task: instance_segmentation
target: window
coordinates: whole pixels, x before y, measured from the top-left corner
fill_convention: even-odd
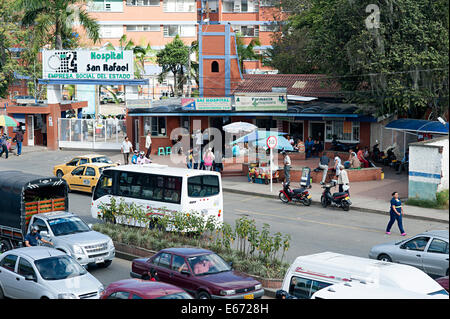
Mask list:
[[[112,194],[112,185],[113,185],[111,176],[106,175],[106,171],[105,173],[99,180],[95,189],[94,200],[95,200],[103,196]]]
[[[431,253],[449,254],[449,247],[448,243],[442,240],[438,239],[433,239],[428,249],[428,252]]]
[[[24,277],[26,277],[30,276],[35,279],[37,278],[34,270],[33,267],[30,262],[23,258],[20,258],[18,268],[18,274]]]
[[[36,218],[33,223],[33,225],[34,225],[38,226],[39,230],[39,232],[43,231],[48,232],[48,228],[46,222],[43,220],[39,218]]]
[[[181,270],[188,270],[184,257],[175,255],[173,255],[172,268],[172,270],[179,272],[181,272]]]
[[[217,176],[213,175],[206,175],[202,176],[188,177],[188,197],[207,197],[211,196],[218,195],[220,191],[219,186],[219,180]]]
[[[95,169],[91,167],[87,167],[86,169],[85,176],[96,176],[96,174]]]
[[[161,253],[158,264],[157,265],[161,267],[170,269],[170,264],[172,255],[168,253]]]
[[[127,6],[159,6],[160,4],[160,0],[127,0]]]
[[[292,276],[289,288],[289,294],[290,294],[298,298],[304,299],[308,299],[317,291],[331,285],[330,283],[323,282],[304,278],[300,277]]]
[[[166,117],[144,117],[144,131],[146,132],[151,131],[151,135],[154,136],[166,136]]]
[[[79,168],[75,168],[72,172],[71,174],[75,176],[79,176],[83,175],[84,169],[86,168],[82,167],[77,167]]]
[[[79,158],[75,158],[76,159],[72,159],[72,161],[71,161],[65,165],[69,166],[77,166],[78,161],[80,160]]]
[[[241,25],[243,26],[237,25],[232,25],[232,29],[239,33],[243,37],[258,37],[259,35],[259,26],[247,26]]]
[[[195,25],[164,25],[164,37],[176,37],[174,36],[178,35],[181,37],[195,37],[196,35],[196,29]]]
[[[196,6],[195,0],[164,0],[163,3],[163,11],[166,12],[195,12]]]
[[[16,255],[11,254],[3,258],[1,262],[0,263],[0,267],[2,267],[6,269],[14,272],[17,259],[18,259],[18,256]]]
[[[100,38],[108,38],[106,39],[118,38],[122,37],[123,33],[124,33],[123,26],[124,25],[100,25],[100,29],[99,32]]]
[[[342,121],[336,120],[334,121],[326,121],[325,128],[325,136],[327,141],[331,141],[333,139],[333,135],[336,135],[337,140],[346,141],[350,141],[359,142],[360,138],[360,123],[358,122]]]
[[[160,30],[160,25],[127,25],[126,27],[126,31],[139,32],[159,32]]]
[[[260,31],[263,32],[279,32],[280,30],[280,26],[277,24],[271,24],[269,25],[261,25],[260,27]]]
[[[272,6],[276,6],[280,4],[280,0],[260,0],[260,6],[263,7]]]
[[[219,71],[219,63],[217,61],[213,61],[211,65],[211,72],[216,73],[220,72]]]
[[[117,291],[119,292],[115,292],[110,295],[109,295],[107,299],[128,299],[129,297],[129,292]]]
[[[428,237],[417,237],[407,242],[401,246],[401,248],[409,250],[421,251],[425,251],[424,250],[430,238]]]
[[[123,12],[123,3],[122,1],[112,0],[95,0],[88,3],[88,11],[93,12],[105,12],[103,11],[112,12]]]
[[[227,13],[251,12],[258,12],[259,10],[259,5],[258,0],[223,0],[223,11]]]

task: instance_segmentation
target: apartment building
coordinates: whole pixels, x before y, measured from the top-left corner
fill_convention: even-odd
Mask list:
[[[91,16],[97,19],[101,27],[101,36],[100,47],[108,42],[116,46],[120,45],[119,40],[124,34],[136,44],[145,44],[150,43],[153,49],[161,49],[177,35],[188,45],[197,40],[198,34],[198,26],[202,18],[212,24],[231,24],[233,30],[240,33],[246,45],[253,39],[259,39],[261,44],[256,49],[257,53],[262,53],[270,47],[272,34],[277,31],[278,26],[273,22],[279,21],[280,13],[276,8],[280,0],[94,0],[89,2],[87,9]],[[254,73],[269,69],[262,67],[261,63],[253,61],[247,61],[243,73]]]

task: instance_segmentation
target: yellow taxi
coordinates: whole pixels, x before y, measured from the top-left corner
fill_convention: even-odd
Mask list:
[[[107,168],[117,166],[117,164],[99,163],[93,163],[87,164],[80,165],[62,177],[67,183],[70,191],[74,190],[92,193],[96,185],[103,170]]]
[[[53,174],[58,177],[61,178],[68,173],[72,171],[76,167],[80,165],[92,163],[100,163],[113,164],[113,161],[105,155],[92,154],[88,155],[80,156],[75,157],[67,163],[54,166],[53,170]]]

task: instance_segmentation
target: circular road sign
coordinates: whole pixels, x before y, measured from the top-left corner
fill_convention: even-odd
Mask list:
[[[275,148],[277,145],[277,140],[276,136],[269,136],[267,139],[267,146],[271,149]]]

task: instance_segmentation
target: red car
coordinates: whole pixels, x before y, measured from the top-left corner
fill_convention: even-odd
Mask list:
[[[248,299],[261,298],[264,294],[264,290],[259,282],[248,276],[232,270],[231,265],[227,263],[219,256],[213,252],[205,249],[191,248],[171,248],[162,250],[150,258],[142,258],[133,260],[132,267],[131,276],[135,278],[148,278],[148,274],[156,272],[156,276],[157,280],[175,285],[183,289],[196,298],[203,299]]]
[[[437,282],[448,292],[449,292],[449,276],[444,276],[446,277],[441,277],[436,279]]]
[[[100,299],[192,299],[192,297],[182,289],[169,284],[153,281],[147,281],[135,279],[128,279],[122,280],[110,284],[103,292]]]

